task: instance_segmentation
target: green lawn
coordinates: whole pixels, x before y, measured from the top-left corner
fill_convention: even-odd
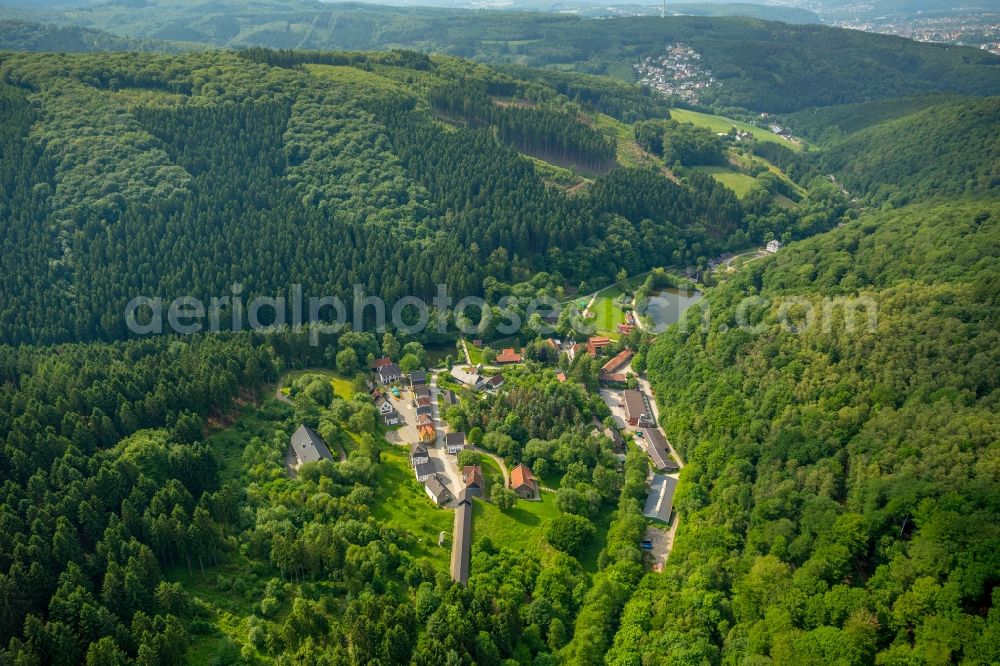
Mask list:
[[[592,321],[599,331],[604,332],[616,332],[616,328],[618,324],[623,323],[625,319],[623,311],[615,304],[613,299],[605,296],[599,296],[595,301],[591,308],[591,312],[594,316]]]
[[[481,348],[477,348],[473,345],[471,341],[466,341],[466,345],[468,350],[470,361],[471,359],[472,364],[477,365],[483,362],[483,353]]]
[[[473,537],[474,544],[488,537],[497,548],[507,547],[518,550],[540,553],[552,549],[544,539],[545,528],[548,522],[558,516],[559,512],[555,502],[556,498],[554,493],[542,493],[542,500],[538,502],[518,500],[514,508],[504,512],[491,503],[478,500],[474,502]]]
[[[683,122],[688,122],[696,126],[705,127],[716,132],[728,132],[734,126],[742,130],[750,132],[757,140],[774,142],[796,150],[803,150],[803,144],[790,141],[773,133],[768,129],[745,123],[721,116],[702,113],[685,109],[671,108],[670,112],[671,118]]]
[[[693,167],[693,170],[712,175],[716,180],[734,191],[739,198],[743,198],[752,188],[757,180],[753,177],[724,167],[708,166],[700,166],[698,167]]]
[[[613,338],[618,336],[617,325],[625,321],[625,315],[622,309],[615,303],[615,299],[622,295],[622,290],[616,285],[611,285],[600,292],[590,309],[593,318],[588,321],[595,325],[599,332],[611,334]]]
[[[543,491],[541,502],[535,502],[519,500],[513,509],[504,513],[491,503],[479,500],[474,502],[473,544],[488,537],[497,548],[508,548],[536,553],[544,560],[545,554],[554,550],[544,538],[547,523],[560,515],[556,502],[556,493]],[[608,507],[601,512],[594,521],[598,532],[578,559],[586,572],[591,574],[596,573],[598,556],[605,544],[613,508]]]
[[[485,485],[484,492],[488,498],[491,489],[489,485],[489,479],[493,477],[501,479],[501,485],[503,477],[500,467],[492,458],[484,454],[480,454],[480,463]]]
[[[453,511],[435,507],[424,491],[422,485],[416,481],[409,463],[409,455],[406,448],[386,443],[382,450],[381,459],[372,513],[376,519],[399,529],[406,530],[414,536],[415,544],[408,551],[415,557],[426,557],[443,570],[447,570],[449,565],[451,537],[453,526]],[[442,530],[448,534],[446,547],[437,547],[438,536]]]

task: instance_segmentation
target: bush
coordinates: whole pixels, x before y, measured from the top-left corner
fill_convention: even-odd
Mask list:
[[[476,451],[466,449],[458,453],[457,458],[457,462],[459,467],[475,465],[479,465],[481,461],[481,455]]]

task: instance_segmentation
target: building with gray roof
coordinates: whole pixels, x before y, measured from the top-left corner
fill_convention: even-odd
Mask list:
[[[334,459],[327,445],[320,435],[313,429],[303,424],[291,436],[289,445],[296,459],[296,468],[306,463],[319,461],[323,459],[330,460]]]

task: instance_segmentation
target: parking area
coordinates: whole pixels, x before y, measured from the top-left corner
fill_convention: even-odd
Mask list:
[[[602,399],[609,407],[615,420],[616,426],[620,429],[626,427],[627,421],[624,406],[622,400],[622,391],[610,389],[602,388],[599,392]]]
[[[652,570],[658,572],[662,570],[671,549],[674,531],[672,527],[667,530],[654,526],[647,526],[645,532],[643,539],[651,542],[653,548],[645,551],[646,555],[649,558]]]
[[[391,431],[386,434],[386,439],[392,443],[409,445],[419,440],[416,424],[417,419],[416,412],[413,402],[413,395],[409,388],[400,389],[401,396],[398,398],[390,392],[386,392],[394,407],[404,419],[402,427]]]

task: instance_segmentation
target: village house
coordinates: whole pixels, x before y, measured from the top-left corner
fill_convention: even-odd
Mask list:
[[[380,414],[383,415],[390,413],[395,410],[395,409],[390,400],[385,395],[380,392],[375,392],[374,402]]]
[[[300,425],[290,438],[289,446],[296,460],[295,469],[303,464],[318,461],[323,459],[334,460],[326,443],[316,431],[305,425]]]
[[[484,380],[481,374],[481,366],[474,367],[468,366],[455,366],[450,370],[450,374],[460,383],[472,389],[481,389]]]
[[[587,353],[593,358],[602,353],[605,348],[612,344],[611,339],[605,336],[591,336],[588,340],[585,346]]]
[[[416,479],[420,482],[424,482],[437,472],[434,465],[429,459],[426,462],[418,463],[413,466]]]
[[[511,487],[518,496],[523,499],[538,499],[538,484],[531,470],[522,463],[517,465],[511,472]]]
[[[451,432],[446,434],[445,439],[445,444],[446,452],[452,454],[456,454],[465,449],[466,445],[465,432]]]
[[[602,366],[599,375],[599,381],[604,384],[625,384],[627,381],[627,375],[621,370],[630,361],[633,355],[631,350],[625,349]]]
[[[504,348],[497,356],[495,362],[498,364],[513,364],[522,362],[523,358],[521,354],[516,352],[514,348]]]
[[[429,453],[425,443],[416,443],[411,444],[410,451],[411,464],[415,465],[428,462],[429,458]]]
[[[433,425],[427,424],[418,424],[418,435],[421,441],[426,442],[430,442],[436,440],[436,430]]]
[[[385,425],[398,425],[403,419],[387,396],[379,392],[375,392],[375,404]]]
[[[428,386],[418,386],[413,388],[414,398],[415,401],[424,398],[430,398],[430,390]]]
[[[647,406],[645,398],[641,391],[635,390],[624,390],[623,397],[627,421],[630,426],[646,427],[655,425],[655,422]]]
[[[402,372],[397,364],[391,362],[378,368],[377,367],[375,374],[380,384],[387,384],[398,381],[402,378]]]
[[[424,371],[415,371],[410,374],[409,378],[410,380],[410,384],[414,389],[419,386],[426,386],[427,382],[427,373]]]
[[[438,475],[435,473],[429,476],[424,483],[425,491],[428,496],[438,505],[442,505],[451,499],[451,494],[445,485],[441,481]]]
[[[470,466],[464,466],[462,470],[462,476],[466,491],[471,495],[479,497],[483,497],[484,488],[482,472],[480,465],[472,465]]]
[[[485,390],[490,391],[495,391],[504,385],[504,380],[502,375],[496,375],[491,377],[484,382],[484,386]]]
[[[371,368],[374,372],[381,368],[392,364],[391,357],[386,356],[376,360],[372,364]]]

